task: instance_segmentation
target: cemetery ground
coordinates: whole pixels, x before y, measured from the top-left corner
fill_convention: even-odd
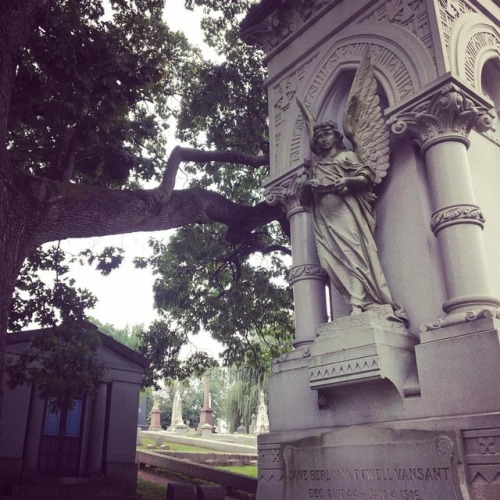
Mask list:
[[[218,478],[217,469],[235,475],[230,483],[234,484],[234,478],[245,476],[257,480],[258,470],[256,463],[240,465],[220,465],[221,463],[236,462],[228,458],[227,452],[208,448],[204,439],[201,447],[196,445],[197,438],[193,437],[187,441],[193,440],[193,444],[188,444],[168,441],[168,435],[162,434],[161,439],[161,445],[158,447],[158,436],[141,437],[142,444],[137,446],[137,451],[149,453],[159,456],[166,454],[180,457],[189,472],[188,474],[149,464],[140,463],[144,458],[144,454],[138,454],[138,461],[140,465],[138,471],[137,498],[143,500],[165,499],[165,493],[169,483],[186,483],[194,485],[201,485],[220,484],[217,480],[213,482],[205,480],[208,467],[214,469],[214,478]],[[253,500],[257,497],[254,492],[240,490],[236,487],[230,487],[224,486],[228,491],[224,500]],[[203,466],[205,479],[198,478],[196,472],[199,465],[200,456],[207,455],[225,457],[218,460],[211,460],[212,464]],[[189,466],[190,457],[193,457],[192,467]]]

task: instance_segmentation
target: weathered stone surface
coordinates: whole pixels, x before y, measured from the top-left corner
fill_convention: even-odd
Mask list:
[[[337,430],[315,437],[300,440],[282,447],[285,469],[285,484],[286,498],[330,498],[334,499],[353,498],[372,500],[460,500],[464,498],[460,485],[460,472],[457,457],[457,450],[453,434],[433,431],[399,430],[363,427]]]

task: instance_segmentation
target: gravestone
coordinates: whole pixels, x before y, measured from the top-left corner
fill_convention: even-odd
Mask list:
[[[491,0],[361,0],[354,2],[331,0],[264,0],[250,11],[240,28],[244,40],[265,49],[269,106],[270,176],[264,186],[267,203],[281,205],[290,221],[292,263],[288,278],[294,292],[295,332],[293,351],[275,362],[269,384],[269,433],[258,435],[259,473],[258,499],[350,498],[415,500],[500,499],[500,206],[500,127],[494,109],[500,109],[500,7]]]
[[[260,434],[269,432],[269,421],[266,402],[265,404],[264,392],[260,390],[259,399],[259,403],[258,410],[256,418],[255,433]]]
[[[205,372],[204,377],[204,403],[202,408],[200,411],[200,420],[198,426],[198,431],[201,431],[203,426],[207,424],[211,425],[213,430],[214,426],[213,411],[211,408],[210,398],[209,383],[209,374]]]
[[[178,426],[181,426],[183,430],[185,425],[182,416],[182,402],[180,390],[177,388],[174,394],[171,419],[171,425],[166,429],[170,432],[176,432]]]
[[[158,403],[155,395],[153,406],[153,407],[150,414],[150,424],[148,428],[149,431],[160,431],[162,430],[161,423],[161,411],[158,405]]]

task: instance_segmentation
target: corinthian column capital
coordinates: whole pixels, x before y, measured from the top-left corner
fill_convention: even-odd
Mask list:
[[[267,183],[265,191],[265,199],[268,204],[273,205],[280,203],[286,208],[288,218],[295,213],[304,211],[300,203],[298,195],[298,191],[301,184],[301,176],[296,173],[302,169],[299,168],[287,173],[285,176],[282,176]]]
[[[495,114],[485,101],[480,100],[464,87],[454,82],[449,82],[433,90],[418,101],[414,101],[409,109],[394,114],[388,121],[392,132],[398,136],[405,136],[410,135],[420,146],[424,152],[435,143],[451,140],[462,142],[468,147],[470,143],[468,136],[473,127],[482,133],[492,127]]]

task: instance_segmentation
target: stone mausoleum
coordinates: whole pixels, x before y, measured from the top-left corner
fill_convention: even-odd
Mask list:
[[[5,498],[17,497],[28,498],[99,498],[117,499],[136,498],[137,466],[135,459],[139,400],[142,378],[147,363],[141,355],[107,335],[99,332],[101,343],[97,351],[98,360],[105,366],[105,373],[94,395],[75,393],[73,409],[51,411],[48,398],[42,400],[35,386],[19,386],[14,389],[4,388],[4,401],[1,417],[2,446],[0,450],[0,497]],[[9,334],[7,338],[7,360],[14,360],[29,348],[33,337],[43,334],[43,329]]]
[[[265,48],[268,80],[271,174],[265,186],[267,202],[281,205],[290,219],[293,261],[289,276],[294,292],[296,331],[293,351],[275,362],[269,388],[270,434],[259,435],[259,500],[312,498],[394,500],[500,499],[500,125],[496,114],[500,107],[500,7],[493,0],[264,0],[249,12],[241,27],[245,41]],[[329,119],[350,139],[349,129],[362,127],[366,144],[364,155],[343,151],[332,154],[333,134]],[[355,236],[381,271],[345,265],[358,257],[359,249],[349,243]],[[366,299],[374,273],[385,297],[393,297],[405,310],[397,317],[392,299]],[[383,173],[356,164],[359,159],[374,156]],[[353,172],[347,182],[341,175],[326,181],[333,167]],[[358,221],[368,219],[373,207],[376,217],[362,233]],[[361,219],[349,199],[366,205]],[[381,109],[382,119],[372,119],[373,108]],[[381,147],[374,139],[380,135],[386,141]],[[346,147],[359,151],[358,140]],[[375,83],[368,83],[369,66]]]

